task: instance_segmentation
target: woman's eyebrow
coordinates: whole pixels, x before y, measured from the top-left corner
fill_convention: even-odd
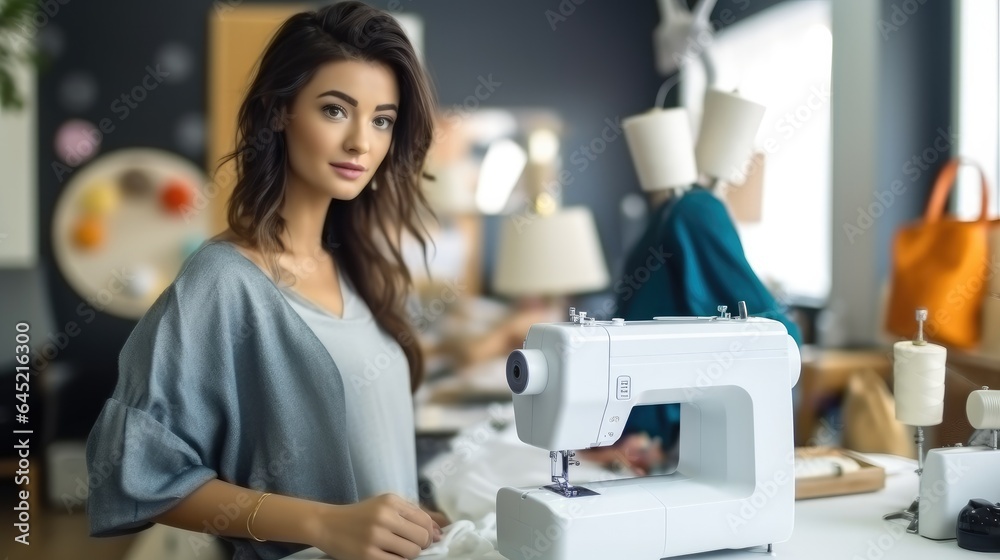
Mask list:
[[[331,96],[338,97],[342,99],[351,105],[357,108],[358,102],[354,98],[342,92],[335,90],[331,90],[320,94],[316,97],[318,98],[326,96]]]
[[[342,92],[335,90],[331,90],[320,94],[317,98],[328,96],[339,97],[354,107],[358,107],[358,102],[352,97]],[[393,110],[398,112],[398,108],[396,104],[390,104],[383,104],[376,106],[375,111],[387,110]]]

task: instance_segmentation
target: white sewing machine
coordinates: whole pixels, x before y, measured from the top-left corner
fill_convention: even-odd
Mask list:
[[[1000,392],[983,390],[971,392],[967,401],[967,416],[973,428],[992,431],[989,445],[964,446],[930,449],[924,461],[920,481],[918,534],[931,539],[956,539],[956,525],[959,513],[970,499],[982,498],[995,502],[1000,500],[1000,452],[997,439],[1000,426]]]
[[[796,344],[779,321],[748,317],[741,301],[739,317],[730,317],[720,305],[720,317],[656,318],[651,321],[597,321],[572,311],[573,322],[532,325],[523,348],[508,357],[507,377],[513,393],[517,434],[523,442],[551,451],[554,485],[534,488],[502,488],[497,495],[498,552],[510,560],[544,559],[557,560],[621,559],[648,560],[726,548],[746,548],[786,541],[792,535],[794,512],[794,458],[791,390],[800,375],[800,357]],[[681,402],[679,465],[674,474],[571,485],[567,468],[576,463],[572,450],[611,445],[618,439],[633,406]]]

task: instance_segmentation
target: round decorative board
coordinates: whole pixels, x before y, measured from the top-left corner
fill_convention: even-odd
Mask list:
[[[95,309],[123,318],[139,319],[177,275],[183,262],[208,237],[210,218],[204,193],[207,179],[203,172],[185,158],[161,150],[134,148],[121,150],[98,157],[70,177],[56,204],[52,235],[55,260],[71,287]]]

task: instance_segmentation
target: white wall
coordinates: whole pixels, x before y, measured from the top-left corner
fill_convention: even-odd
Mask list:
[[[35,94],[36,80],[34,71],[23,67],[17,69],[15,78],[25,103],[20,111],[0,111],[0,268],[33,268],[37,261],[37,194],[36,165],[37,153],[36,146],[37,112]]]
[[[955,43],[954,78],[955,87],[954,114],[958,136],[957,154],[976,162],[982,166],[991,189],[989,193],[991,198],[990,211],[995,215],[1000,214],[1000,138],[998,115],[1000,76],[1000,8],[996,0],[960,0],[954,4]],[[960,170],[956,212],[966,220],[980,215],[980,179],[975,169],[965,166]]]
[[[762,216],[759,223],[736,223],[748,261],[762,280],[795,298],[823,301],[828,297],[831,283],[830,227],[830,135],[831,59],[830,2],[826,0],[802,0],[776,5],[718,32],[708,51],[715,68],[714,88],[737,92],[742,96],[767,107],[755,140],[755,150],[766,155],[763,170]],[[682,96],[695,124],[700,123],[705,78],[699,64],[688,67],[681,85]]]
[[[832,127],[832,278],[829,306],[836,315],[838,343],[869,343],[877,338],[876,318],[879,300],[880,282],[872,267],[878,255],[878,237],[873,230],[849,239],[843,230],[843,224],[855,224],[859,208],[865,208],[871,203],[877,182],[879,149],[878,143],[879,63],[880,39],[877,26],[880,14],[880,3],[869,0],[837,0],[832,2],[831,27],[833,39],[831,117]]]

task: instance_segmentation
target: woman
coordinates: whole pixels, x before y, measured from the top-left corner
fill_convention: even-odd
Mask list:
[[[393,17],[357,2],[345,2],[289,18],[267,46],[240,111],[237,148],[227,159],[234,160],[239,176],[228,207],[229,229],[201,247],[138,324],[121,353],[118,384],[87,441],[91,492],[88,508],[93,536],[107,536],[144,529],[154,522],[220,535],[233,542],[236,558],[279,558],[311,545],[340,560],[413,558],[440,536],[440,526],[417,505],[416,466],[411,392],[420,382],[424,366],[402,305],[410,281],[397,246],[402,229],[422,240],[415,212],[424,202],[417,183],[432,134],[433,94],[412,47]]]

